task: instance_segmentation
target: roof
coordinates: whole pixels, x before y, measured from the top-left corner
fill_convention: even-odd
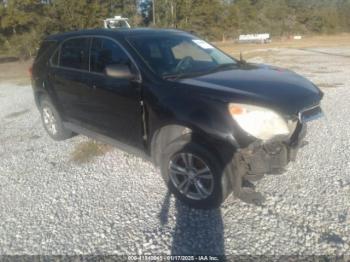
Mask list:
[[[186,32],[178,30],[172,29],[164,29],[144,28],[121,28],[117,29],[96,29],[82,30],[63,33],[51,35],[46,38],[46,40],[51,40],[60,41],[65,39],[69,37],[89,35],[97,35],[113,37],[118,37],[140,35],[153,35],[176,34],[186,34]]]

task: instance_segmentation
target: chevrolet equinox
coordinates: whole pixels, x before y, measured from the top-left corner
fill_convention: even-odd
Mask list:
[[[323,115],[320,105],[323,94],[313,83],[289,70],[266,65],[254,64],[232,58],[209,43],[191,34],[177,30],[135,29],[104,30],[100,29],[65,33],[47,37],[42,43],[32,68],[32,84],[36,104],[41,113],[43,124],[48,134],[55,140],[69,139],[76,134],[82,134],[119,147],[124,150],[144,156],[160,168],[163,179],[174,196],[193,208],[214,208],[219,206],[232,191],[236,197],[257,196],[250,182],[260,180],[265,174],[282,174],[289,162],[294,160],[305,136],[307,122]]]

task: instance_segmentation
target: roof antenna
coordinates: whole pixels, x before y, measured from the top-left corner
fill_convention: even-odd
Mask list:
[[[246,62],[243,57],[242,50],[240,53],[240,61],[242,64],[246,63]]]

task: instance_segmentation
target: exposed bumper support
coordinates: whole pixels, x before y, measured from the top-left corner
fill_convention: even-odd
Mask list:
[[[289,141],[272,141],[264,143],[258,142],[252,144],[247,148],[240,151],[240,153],[247,167],[246,171],[247,175],[281,174],[290,161],[295,161],[297,153],[306,135],[306,125],[299,125],[295,133]]]
[[[278,141],[278,140],[266,142],[265,143],[258,141],[245,148],[240,150],[235,156],[233,161],[234,171],[232,175],[232,183],[234,187],[234,193],[236,197],[242,198],[242,197],[251,199],[254,198],[260,198],[262,195],[252,190],[248,190],[242,187],[243,182],[244,180],[253,181],[259,180],[266,174],[280,174],[285,172],[285,168],[291,161],[295,161],[297,153],[306,135],[306,125],[299,124],[295,132],[289,141]]]

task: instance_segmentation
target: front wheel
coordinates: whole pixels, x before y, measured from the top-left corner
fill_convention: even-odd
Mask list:
[[[170,190],[179,200],[191,207],[203,209],[210,209],[219,207],[231,191],[229,176],[225,172],[224,168],[216,158],[215,155],[203,146],[194,142],[186,141],[178,141],[169,145],[163,154],[161,167],[162,175]]]

